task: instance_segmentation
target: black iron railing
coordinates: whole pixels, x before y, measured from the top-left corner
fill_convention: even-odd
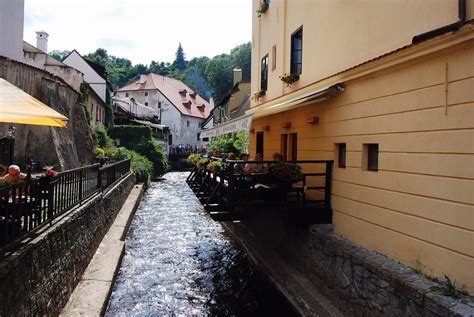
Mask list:
[[[59,173],[52,177],[47,177],[16,183],[0,189],[0,255],[16,246],[18,242],[28,235],[32,234],[41,227],[49,223],[54,219],[66,213],[76,206],[82,203],[93,195],[111,186],[118,180],[130,172],[130,160],[125,160],[100,168],[99,164],[87,166]]]
[[[312,160],[286,161],[287,165],[297,165],[301,170],[294,179],[278,176],[271,167],[283,163],[275,161],[245,161],[223,161],[223,167],[217,174],[204,168],[194,168],[186,181],[204,205],[214,205],[221,210],[249,209],[257,206],[260,208],[278,206],[284,206],[294,208],[317,208],[331,210],[331,185],[333,161],[329,160]],[[249,164],[249,170],[244,171]],[[212,157],[211,161],[216,160]]]

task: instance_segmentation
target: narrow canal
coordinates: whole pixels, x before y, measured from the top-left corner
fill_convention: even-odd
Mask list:
[[[106,316],[155,315],[185,316],[194,315],[225,316],[241,316],[258,315],[291,316],[295,314],[278,292],[272,288],[264,277],[253,269],[246,255],[226,233],[220,225],[209,218],[199,202],[185,182],[188,172],[173,172],[165,175],[165,180],[152,184],[138,208],[126,240],[126,252],[107,309]]]

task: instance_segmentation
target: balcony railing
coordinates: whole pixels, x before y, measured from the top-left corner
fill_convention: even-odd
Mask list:
[[[186,181],[214,220],[240,220],[262,210],[271,210],[283,215],[287,218],[306,223],[331,223],[332,219],[331,198],[331,185],[333,161],[327,160],[301,160],[297,161],[283,162],[289,165],[296,164],[301,170],[296,179],[284,178],[271,172],[273,166],[280,163],[275,161],[231,161],[223,162],[223,167],[220,172],[215,173],[205,168],[194,168]],[[248,164],[260,167],[256,172],[248,171],[242,172],[240,168]]]
[[[100,168],[99,164],[87,166],[59,173],[52,177],[43,177],[29,181],[21,182],[0,189],[0,255],[15,248],[23,238],[34,235],[38,230],[58,217],[66,213],[76,206],[81,204],[93,195],[111,186],[130,172],[130,160],[125,160]]]

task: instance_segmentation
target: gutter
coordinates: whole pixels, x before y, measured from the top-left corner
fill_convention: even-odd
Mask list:
[[[458,14],[459,20],[456,22],[436,29],[417,35],[412,38],[412,45],[423,41],[449,32],[453,32],[458,30],[465,24],[466,20],[466,0],[458,0]]]

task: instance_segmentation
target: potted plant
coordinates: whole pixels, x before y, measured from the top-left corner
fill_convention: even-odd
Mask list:
[[[302,176],[301,171],[301,167],[295,163],[279,162],[274,164],[269,167],[269,173],[280,181],[290,183],[296,182],[300,180]]]
[[[266,92],[265,90],[261,90],[256,92],[255,92],[252,97],[252,101],[253,100],[256,102],[260,101],[264,96],[265,96]]]
[[[215,174],[219,174],[223,169],[224,165],[221,161],[212,161],[207,165],[207,169],[213,173]]]
[[[207,158],[201,158],[197,160],[196,165],[198,169],[205,169],[207,166],[209,162],[209,159]]]
[[[289,74],[289,75],[285,73],[286,74],[282,74],[284,75],[279,76],[280,80],[288,87],[291,87],[293,83],[299,80],[299,75],[297,74]]]
[[[197,161],[200,159],[200,155],[198,154],[190,154],[187,159],[187,163],[192,166],[196,165]]]
[[[260,2],[259,6],[256,12],[258,17],[261,17],[268,9],[268,3],[264,1],[263,1],[261,2]]]

